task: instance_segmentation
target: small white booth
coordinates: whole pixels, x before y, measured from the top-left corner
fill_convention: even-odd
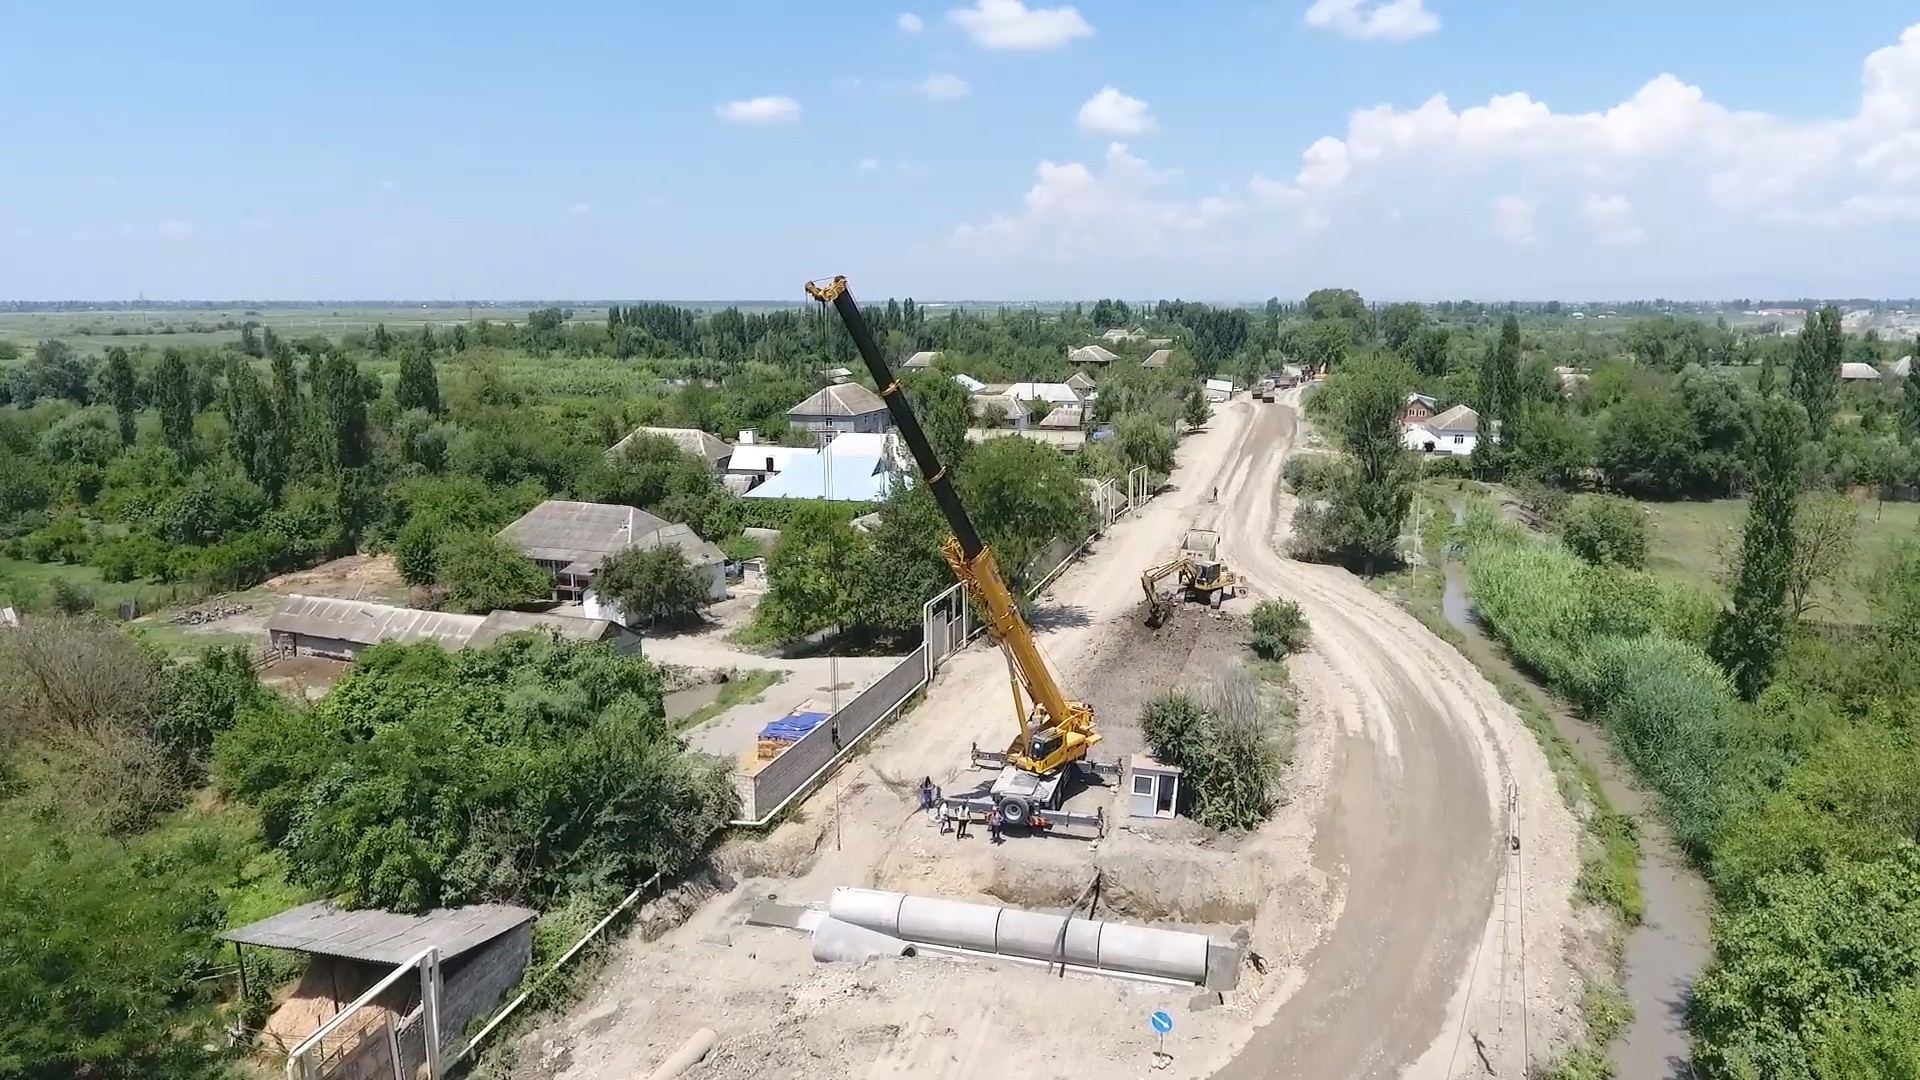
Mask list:
[[[1179,802],[1179,788],[1182,771],[1179,767],[1162,763],[1148,754],[1133,754],[1129,760],[1129,816],[1137,818],[1174,818]]]

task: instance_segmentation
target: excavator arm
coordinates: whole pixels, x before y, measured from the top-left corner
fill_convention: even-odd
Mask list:
[[[1141,576],[1141,583],[1148,605],[1147,626],[1158,627],[1164,620],[1170,606],[1157,587],[1164,579],[1179,573],[1193,564],[1189,556],[1181,555],[1147,569]]]
[[[904,391],[880,353],[871,330],[841,277],[806,284],[807,295],[834,308],[852,337],[924,479],[953,533],[943,544],[944,557],[967,592],[984,613],[987,629],[1007,657],[1013,682],[1018,735],[1007,751],[1008,762],[1024,771],[1043,775],[1082,759],[1098,740],[1092,709],[1086,703],[1067,699],[1041,654],[990,549],[981,540],[952,483],[951,474],[939,460],[913,412]],[[1034,716],[1030,719],[1020,701],[1022,694],[1033,703]]]

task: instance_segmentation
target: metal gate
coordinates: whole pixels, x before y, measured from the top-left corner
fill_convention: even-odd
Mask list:
[[[971,634],[971,621],[968,600],[959,584],[955,584],[927,602],[923,606],[924,639],[926,646],[926,675],[929,680],[945,657],[965,646]]]

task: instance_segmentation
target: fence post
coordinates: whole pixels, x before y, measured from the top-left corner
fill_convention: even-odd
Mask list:
[[[441,1021],[440,1008],[443,985],[437,949],[429,948],[421,968],[425,1061],[428,1080],[441,1080],[443,1073],[440,1058]]]

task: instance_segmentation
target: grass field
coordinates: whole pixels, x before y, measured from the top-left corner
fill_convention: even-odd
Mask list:
[[[1640,503],[1650,521],[1648,568],[1657,573],[1688,580],[1726,592],[1718,581],[1728,558],[1737,552],[1746,512],[1746,500],[1720,500],[1703,502]],[[1920,504],[1859,500],[1860,518],[1852,569],[1819,597],[1822,606],[1813,613],[1813,617],[1841,622],[1864,622],[1870,618],[1870,577],[1885,555],[1902,538],[1913,538],[1920,523]]]
[[[56,580],[64,580],[93,597],[96,608],[104,612],[114,612],[127,600],[137,601],[141,611],[149,611],[179,600],[197,598],[198,591],[191,585],[161,585],[148,582],[108,583],[92,566],[46,563],[0,558],[0,605],[48,599]]]
[[[472,307],[346,307],[244,308],[34,312],[0,312],[0,340],[11,340],[25,349],[40,340],[61,339],[83,354],[97,354],[116,344],[127,348],[205,345],[239,341],[239,331],[210,329],[222,323],[256,322],[286,339],[318,334],[335,339],[348,332],[369,332],[383,322],[392,333],[417,332],[422,324],[444,327],[474,319],[523,322],[530,309],[523,306],[502,307],[477,304]],[[575,308],[575,321],[605,322],[605,308]]]

